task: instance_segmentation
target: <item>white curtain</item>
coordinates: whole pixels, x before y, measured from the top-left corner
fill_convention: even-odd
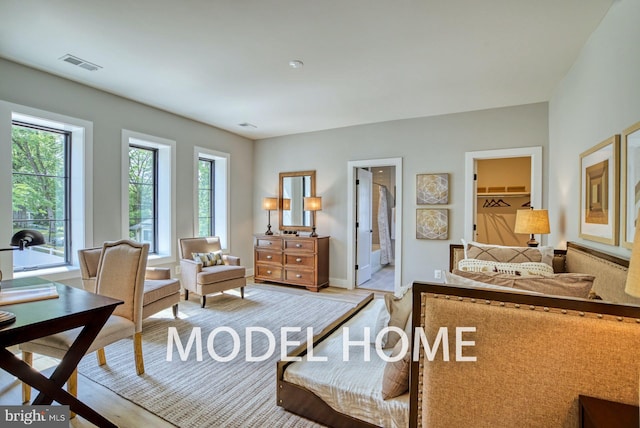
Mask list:
[[[379,204],[377,216],[380,246],[380,261],[381,265],[394,264],[390,233],[389,220],[388,193],[386,187],[382,186],[379,186]]]

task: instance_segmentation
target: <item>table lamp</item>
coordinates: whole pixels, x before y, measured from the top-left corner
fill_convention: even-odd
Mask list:
[[[270,214],[271,210],[273,210],[277,209],[277,204],[278,200],[277,198],[269,197],[264,197],[263,200],[262,207],[263,209],[268,211],[268,228],[266,232],[265,231],[265,235],[273,235],[273,232],[271,230],[270,218]]]
[[[313,237],[317,237],[315,222],[315,212],[322,210],[322,197],[304,197],[304,211],[312,211],[312,232],[309,236]]]
[[[535,239],[534,234],[546,234],[550,233],[550,229],[548,215],[548,210],[541,209],[536,211],[532,206],[531,209],[520,210],[516,210],[515,233],[530,234],[530,240],[526,243],[530,247],[537,247],[538,243]]]
[[[38,231],[26,229],[16,232],[13,236],[10,243],[11,247],[0,249],[0,251],[6,251],[23,250],[27,247],[44,244],[45,242],[44,236]],[[0,311],[0,325],[3,325],[11,323],[15,321],[15,314],[7,311]],[[0,282],[2,278],[2,273],[0,270]]]

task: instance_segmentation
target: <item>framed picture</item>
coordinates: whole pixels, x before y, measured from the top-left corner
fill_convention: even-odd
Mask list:
[[[580,155],[580,165],[581,181],[579,235],[581,238],[617,246],[618,236],[619,173],[619,157],[620,135],[615,135]]]
[[[417,205],[434,204],[448,204],[448,173],[443,173],[439,174],[417,174],[416,191]]]
[[[638,213],[640,209],[640,121],[624,131],[622,141],[622,169],[621,174],[622,192],[622,245],[627,248],[631,249],[633,244],[634,236]]]
[[[416,239],[448,240],[448,209],[438,209],[422,208],[416,210]]]

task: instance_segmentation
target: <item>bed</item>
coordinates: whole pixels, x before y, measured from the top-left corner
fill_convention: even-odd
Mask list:
[[[596,276],[593,287],[606,301],[532,294],[516,290],[491,290],[452,285],[415,282],[412,289],[414,338],[416,327],[421,327],[428,338],[437,336],[439,327],[446,327],[453,332],[456,327],[472,325],[477,330],[468,337],[475,339],[476,346],[467,348],[479,358],[474,363],[444,362],[438,353],[432,362],[421,346],[417,360],[410,362],[410,391],[392,400],[381,400],[373,384],[378,383],[382,367],[380,360],[368,364],[302,361],[298,362],[280,361],[277,367],[277,404],[285,409],[330,427],[387,427],[426,426],[430,427],[499,426],[578,426],[578,395],[582,394],[637,405],[640,371],[636,356],[640,354],[640,307],[637,299],[627,296],[623,291],[628,261],[569,242],[567,250],[554,252],[554,269],[567,271],[581,269]],[[336,355],[342,327],[371,324],[371,314],[379,300],[370,296],[314,338],[313,355]],[[290,354],[305,357],[308,349],[303,345]],[[453,360],[455,346],[455,333],[448,336]],[[451,255],[457,254],[458,246],[452,246]]]

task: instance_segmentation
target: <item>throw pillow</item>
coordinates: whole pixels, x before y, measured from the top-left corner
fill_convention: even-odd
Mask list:
[[[386,307],[390,315],[390,319],[388,325],[390,327],[397,327],[401,329],[404,329],[408,319],[410,318],[413,303],[411,290],[409,290],[399,299],[395,298],[392,294],[385,294],[384,298]],[[393,348],[400,338],[400,335],[395,332],[388,332],[385,348]]]
[[[382,387],[381,393],[384,400],[399,396],[408,391],[409,387],[409,372],[411,360],[411,319],[408,319],[405,329],[409,343],[409,347],[403,357],[397,361],[387,361],[383,372]],[[403,342],[399,339],[391,352],[391,357],[399,356],[403,349]]]
[[[595,276],[576,273],[567,273],[555,274],[551,276],[537,276],[521,277],[516,275],[502,274],[491,272],[479,273],[454,270],[453,274],[484,283],[514,288],[515,289],[533,291],[545,294],[570,297],[587,298],[592,287]]]
[[[458,264],[458,269],[463,271],[476,272],[494,272],[525,276],[532,275],[537,275],[548,276],[554,274],[553,268],[545,263],[528,262],[522,263],[506,263],[474,259],[463,259]]]
[[[222,256],[222,251],[213,251],[215,252],[203,253],[192,253],[192,257],[195,262],[203,264],[203,267],[206,267],[218,265],[223,265],[224,263]]]
[[[445,273],[445,283],[449,285],[453,285],[462,286],[473,288],[479,288],[492,289],[500,291],[507,291],[511,292],[515,289],[509,287],[482,282],[451,273],[447,271]],[[532,294],[542,294],[536,292],[525,290],[517,290]]]
[[[518,263],[529,262],[541,262],[552,266],[553,262],[554,252],[553,247],[548,246],[540,247],[515,247],[494,245],[484,244],[476,242],[469,242],[463,241],[465,248],[465,258],[473,259],[488,260],[498,262]]]

